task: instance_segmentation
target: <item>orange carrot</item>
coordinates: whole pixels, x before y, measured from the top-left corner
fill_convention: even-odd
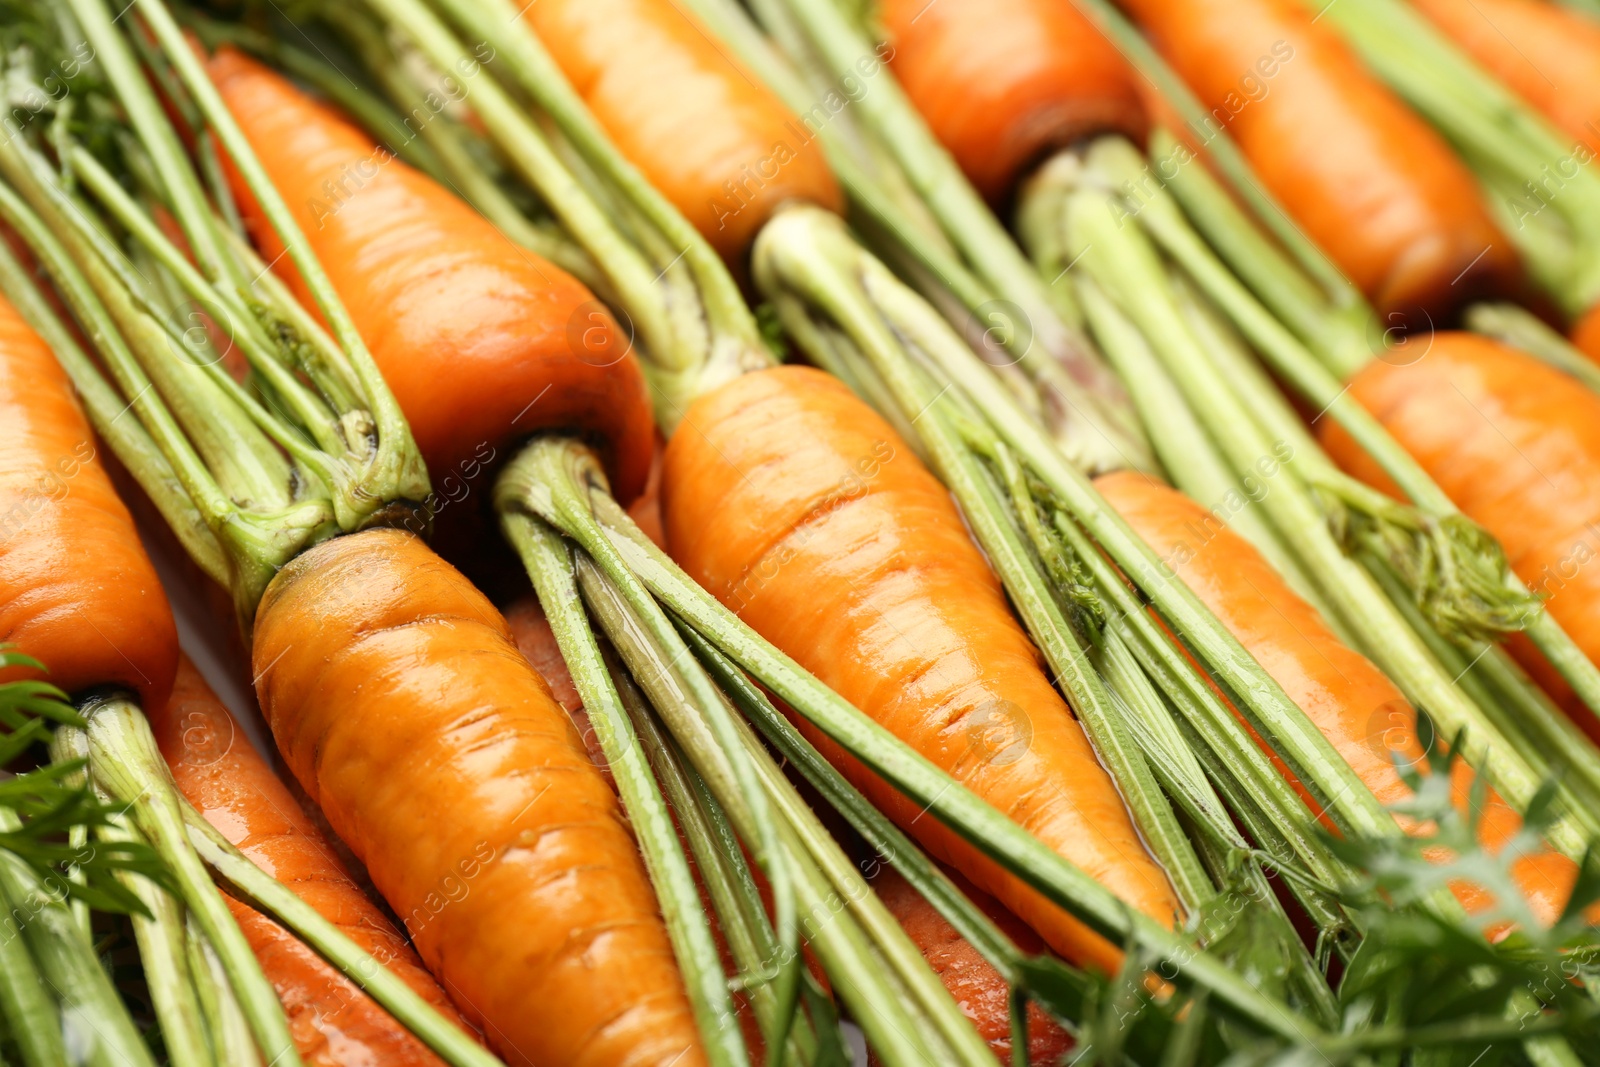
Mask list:
[[[1600,152],[1600,22],[1548,0],[1410,0],[1426,16],[1493,75],[1544,114],[1558,128],[1593,152]]]
[[[813,369],[784,367],[744,376],[697,400],[667,448],[661,487],[668,548],[687,572],[759,632],[849,701],[1135,907],[1164,923],[1172,924],[1181,908],[1163,872],[1146,852],[1118,793],[1072,713],[1043,670],[1042,659],[1008,609],[1000,584],[971,540],[948,494],[882,419],[837,381]],[[1103,967],[1115,967],[1118,950],[989,860],[804,723],[809,738],[885,812],[935,854],[1006,904],[1064,955]]]
[[[1012,1039],[1009,1010],[1009,987],[992,965],[922,896],[893,869],[885,866],[870,884],[913,941],[1001,1063],[1012,1063]],[[1072,1037],[1036,1004],[1028,1008],[1030,1063],[1043,1065],[1060,1063],[1073,1046]],[[1037,955],[1045,950],[1037,936],[990,897],[974,888],[957,874],[950,875],[958,885],[1026,954]]]
[[[1127,0],[1125,5],[1244,153],[1262,180],[1290,214],[1385,315],[1424,312],[1412,326],[1441,321],[1455,308],[1471,299],[1515,289],[1520,273],[1515,249],[1491,219],[1472,174],[1436,132],[1366,71],[1327,25],[1316,22],[1301,0]]]
[[[182,794],[232,843],[397,975],[448,1018],[464,1026],[444,994],[385,915],[357,887],[325,841],[298,808],[287,788],[275,777],[239,725],[186,657],[181,660],[171,701],[146,717]],[[356,986],[291,933],[245,904],[227,896],[227,902],[285,1008],[298,1051],[307,1063],[328,1067],[365,1067],[370,1064],[437,1065],[440,1060]]]
[[[1296,702],[1383,805],[1394,805],[1410,793],[1393,762],[1392,751],[1420,761],[1424,753],[1416,732],[1416,713],[1394,684],[1365,657],[1340,642],[1313,607],[1299,598],[1253,547],[1186,496],[1141,473],[1119,472],[1095,480],[1100,492]],[[1548,923],[1558,917],[1577,877],[1577,864],[1558,852],[1550,850],[1520,858],[1512,870],[1537,917]],[[1499,849],[1521,828],[1517,813],[1491,793],[1482,817],[1480,840],[1489,850]],[[1459,760],[1453,769],[1452,788],[1458,804],[1466,805],[1473,778],[1472,769]],[[1482,888],[1463,884],[1452,887],[1466,908],[1479,911],[1494,902]]]
[[[1600,658],[1600,508],[1600,398],[1576,380],[1515,349],[1475,334],[1443,331],[1430,338],[1425,354],[1403,364],[1374,359],[1349,381],[1352,396],[1377,417],[1462,511],[1487,529],[1505,548],[1511,567],[1536,593],[1546,597],[1548,610],[1588,657]],[[1520,634],[1510,649],[1598,742],[1600,728],[1556,672]],[[1325,419],[1322,442],[1336,462],[1361,479],[1395,494],[1399,490],[1341,428]]]
[[[101,685],[119,685],[138,691],[145,707],[159,707],[166,701],[177,667],[178,643],[170,608],[128,512],[112,487],[88,422],[55,355],[9,303],[0,298],[0,643],[11,643],[49,667],[48,680],[70,693]],[[0,681],[36,674],[21,668],[0,672]]]
[[[683,1067],[705,1063],[691,1010],[651,886],[617,799],[592,764],[570,720],[515,645],[500,613],[453,569],[408,532],[378,529],[325,541],[284,566],[265,593],[256,618],[254,661],[262,710],[291,771],[368,869],[376,887],[403,919],[424,961],[497,1051],[511,1063]]]
[[[1571,337],[1572,343],[1592,359],[1600,363],[1600,304],[1597,304],[1582,316],[1572,328]]]
[[[227,47],[210,59],[209,72],[272,180],[292,209],[410,423],[440,492],[450,477],[472,478],[510,442],[539,430],[554,429],[586,436],[597,445],[620,499],[629,500],[643,488],[654,445],[648,392],[634,354],[604,307],[576,279],[513,243],[449,191],[401,162],[327,107],[307,97],[281,76]],[[231,183],[263,256],[281,267],[307,308],[314,303],[238,174]]]
[[[1080,138],[1112,131],[1142,140],[1147,124],[1138,79],[1122,56],[1071,3],[1041,0],[879,0],[878,17],[893,52],[892,66],[908,96],[975,186],[991,201],[1000,202],[1011,192],[1029,165]]]
[[[843,198],[814,136],[832,112],[796,116],[753,74],[742,67],[682,6],[669,0],[543,0],[523,7],[523,13],[617,148],[705,236],[729,264],[741,264],[754,237],[781,202],[800,199],[839,211]]]

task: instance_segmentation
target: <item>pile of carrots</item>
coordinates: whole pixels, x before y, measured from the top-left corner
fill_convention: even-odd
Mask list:
[[[951,478],[923,415],[974,428],[1011,414],[980,410],[928,338],[887,330],[939,408],[901,410],[891,374],[843,313],[803,331],[794,308],[861,282],[819,254],[808,294],[775,284],[755,251],[801,210],[836,214],[948,331],[1016,387],[932,270],[945,236],[883,225],[948,209],[899,182],[863,179],[860,159],[894,151],[893,123],[924,129],[999,223],[1014,230],[1036,175],[1084,172],[1097,139],[1181,144],[1285,262],[1310,249],[1370,323],[1367,349],[1333,365],[1339,385],[1460,512],[1589,663],[1600,664],[1600,395],[1558,361],[1467,329],[1475,301],[1523,303],[1567,356],[1600,360],[1600,308],[1568,323],[1540,295],[1470,165],[1303,0],[582,0],[363,0],[338,17],[138,0],[99,30],[103,0],[25,3],[30,38],[7,44],[9,79],[46,95],[0,145],[0,642],[0,675],[0,865],[46,864],[97,943],[153,1049],[186,1067],[148,917],[71,887],[86,847],[135,824],[178,875],[113,874],[147,900],[172,895],[194,1003],[256,1023],[246,984],[214,993],[183,867],[114,781],[94,724],[109,700],[137,708],[164,765],[150,779],[411,993],[438,1035],[273,901],[232,881],[196,822],[185,830],[271,989],[298,1058],[325,1067],[454,1063],[608,1067],[904,1061],[891,1049],[834,1049],[818,1036],[861,1006],[850,967],[815,946],[734,975],[751,930],[786,937],[784,851],[741,831],[713,787],[724,746],[682,731],[661,693],[696,693],[678,663],[652,677],[628,637],[658,600],[711,676],[744,671],[717,706],[791,777],[886,910],[860,909],[841,874],[834,912],[892,916],[949,997],[950,1025],[899,975],[888,985],[949,1031],[950,1062],[1065,1062],[1222,1063],[1272,1032],[1194,979],[1252,988],[1340,1062],[1429,1062],[1461,1019],[1503,1060],[1591,1062],[1597,880],[1589,854],[1560,845],[1556,784],[1519,806],[1379,663],[1369,635],[1325,607],[1230,508],[1184,495],[1164,471],[1098,471],[1082,492],[1161,563],[1145,575],[1114,554],[1051,557],[1089,528],[1006,445],[988,446],[981,486]],[[647,196],[612,204],[621,238],[646,244],[650,211],[681,215],[733,280],[772,351],[665,416],[600,226],[544,204],[518,174],[588,182],[588,137],[620,155]],[[1555,0],[1403,0],[1560,134],[1600,155],[1600,12]],[[433,491],[388,496],[348,523],[335,505],[302,532],[286,507],[246,534],[208,515],[177,439],[228,489],[229,456],[267,447],[299,509],[373,455],[384,435],[378,393],[393,399]],[[1178,583],[1387,813],[1394,835],[1353,835],[1329,796],[1151,593]],[[1216,895],[1197,907],[1035,626],[1043,611],[1010,580],[1020,565],[1044,575],[1134,749]],[[525,493],[599,640],[584,663],[564,604],[541,603],[511,566],[503,474],[531,442],[556,438],[595,459],[578,474],[594,515],[564,516],[559,486]],[[1497,707],[1519,757],[1557,777],[1600,747],[1600,711],[1526,633],[1472,634],[1454,653],[1497,657],[1567,729],[1559,752]],[[1103,892],[1126,937],[954,821],[895,775],[911,764],[970,794]],[[239,328],[226,302],[186,304],[156,279],[178,278],[85,167],[103,167],[198,276],[211,270],[199,218],[248,266],[234,297],[260,320]],[[484,41],[440,108],[411,110],[359,57],[374,38],[406,56],[419,101],[449,80],[400,41],[469,31],[509,13],[520,43]],[[686,922],[616,759],[643,744],[677,832],[704,918]],[[1304,447],[1399,506],[1412,500],[1360,434],[1264,373],[1296,405]],[[329,429],[239,352],[253,332],[329,371]],[[1154,621],[1165,655],[1140,655],[1161,715],[1131,710],[1120,620],[1093,562]],[[167,314],[229,357],[138,383],[115,347],[160,354]],[[1429,1003],[1397,975],[1429,954],[1481,967],[1479,997]],[[855,733],[830,725],[740,657],[754,648],[857,713]],[[30,1024],[0,980],[0,1063],[66,1067]],[[484,78],[528,113],[549,143],[499,140],[473,112]],[[58,824],[4,787],[39,767],[84,792]],[[690,955],[700,925],[715,943],[735,1020],[710,1018]],[[528,225],[502,229],[438,162],[467,159]],[[43,727],[4,712],[6,687],[45,682],[72,702]],[[1252,797],[1207,746],[1232,730],[1273,780]],[[1006,569],[974,508],[992,497],[1026,551]],[[1316,959],[1330,1008],[1285,993],[1291,957]],[[252,596],[233,583],[258,543],[292,544]],[[1232,977],[1199,979],[1139,937],[1172,937]],[[670,597],[680,577],[722,604],[721,624]],[[1169,695],[1180,689],[1226,710],[1212,735]],[[633,718],[627,733],[593,705],[600,676]],[[856,35],[829,37],[796,11],[824,6]],[[1572,963],[1551,988],[1530,988],[1533,958]],[[87,60],[70,43],[104,31],[124,44]],[[708,863],[701,823],[720,828],[731,867]],[[805,1011],[760,1000],[790,973]],[[855,81],[829,82],[857,40],[867,44]],[[217,1026],[199,1064],[240,1059]],[[724,902],[740,886],[761,906],[732,922]],[[608,590],[625,563],[653,598]],[[771,695],[788,734],[748,711]],[[77,1063],[112,1063],[92,1037]],[[334,58],[300,52],[309,27]],[[858,957],[887,968],[891,939]],[[1242,507],[1280,490],[1266,473]],[[1296,952],[1272,948],[1282,914]],[[224,396],[238,423],[195,401]],[[1103,324],[1066,300],[1063,321]]]

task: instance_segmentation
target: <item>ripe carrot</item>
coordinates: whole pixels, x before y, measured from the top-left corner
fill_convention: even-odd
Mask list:
[[[100,685],[119,685],[138,691],[146,708],[165,703],[177,667],[178,643],[170,607],[128,512],[112,487],[88,422],[55,355],[9,303],[0,298],[0,643],[11,643],[49,667],[48,680],[70,693]],[[0,673],[5,681],[37,673],[18,668]]]
[[[1313,607],[1299,598],[1254,547],[1189,498],[1144,474],[1120,472],[1099,477],[1095,487],[1210,609],[1302,709],[1383,805],[1394,805],[1410,793],[1393,762],[1393,751],[1419,761],[1424,754],[1416,732],[1416,713],[1391,680],[1361,654],[1340,642]],[[1558,852],[1550,850],[1520,858],[1512,869],[1536,916],[1547,923],[1558,917],[1577,877],[1577,864]],[[1482,818],[1480,840],[1490,850],[1501,848],[1521,827],[1517,813],[1491,793]],[[1474,776],[1471,768],[1459,760],[1452,771],[1452,790],[1458,805],[1466,805]],[[1459,884],[1452,888],[1469,911],[1487,908],[1494,900],[1481,887]]]
[[[1385,315],[1423,312],[1435,323],[1470,299],[1504,292],[1517,286],[1520,268],[1513,247],[1491,219],[1472,174],[1435,131],[1368,73],[1328,26],[1319,23],[1299,0],[1128,0],[1125,6],[1240,147],[1264,183],[1294,218]]]
[[[992,965],[923,897],[893,869],[885,866],[870,884],[913,941],[1001,1063],[1012,1063],[1012,1038],[1009,1014],[1009,987]],[[1060,1063],[1073,1046],[1072,1037],[1041,1008],[1029,1005],[1029,1062],[1042,1065]],[[960,887],[1026,954],[1037,955],[1045,950],[1037,936],[990,897],[970,885],[957,874],[950,875]]]
[[[856,706],[1141,911],[1170,925],[1181,909],[1164,873],[1145,851],[1121,798],[1008,606],[999,583],[969,536],[948,494],[881,418],[834,379],[814,369],[783,367],[744,376],[697,400],[666,449],[661,496],[669,550],[688,573],[766,638]],[[890,817],[1030,924],[1059,953],[1103,967],[1115,966],[1118,951],[1026,886],[866,770],[837,745],[802,723],[810,739]]]
[[[1595,523],[1600,520],[1600,399],[1576,380],[1512,348],[1476,334],[1442,331],[1431,338],[1425,355],[1403,365],[1374,359],[1349,381],[1351,392],[1425,469],[1462,511],[1487,529],[1505,548],[1511,567],[1535,592],[1547,598],[1547,608],[1588,657],[1600,657],[1600,540]],[[1514,654],[1591,736],[1600,742],[1600,729],[1554,670],[1520,634],[1509,644]],[[1342,429],[1325,419],[1322,440],[1334,461],[1361,479],[1395,494],[1397,489]]]
[[[1030,165],[1081,137],[1117,131],[1141,141],[1148,127],[1138,79],[1122,56],[1072,4],[1046,0],[943,0],[931,5],[924,0],[880,0],[876,11],[886,39],[893,49],[892,67],[910,99],[979,191],[992,202],[1003,201]]]
[[[403,919],[422,957],[469,1019],[482,1025],[490,1044],[512,1064],[692,1066],[706,1062],[657,903],[619,803],[591,762],[566,713],[513,643],[502,615],[460,575],[408,532],[379,528],[322,542],[290,562],[267,588],[256,617],[254,661],[262,710],[291,771],[366,866],[376,886]]]
[[[1551,0],[1474,0],[1469,4],[1453,0],[1412,0],[1413,4],[1486,69],[1549,118],[1557,127],[1593,152],[1600,152],[1600,24]]]
[[[1572,328],[1571,337],[1572,343],[1592,359],[1600,363],[1600,305],[1596,305],[1583,315]]]
[[[146,716],[182,794],[230,841],[401,978],[445,1016],[464,1026],[442,991],[386,916],[358,889],[333,852],[251,744],[240,726],[187,658],[181,658],[171,700]],[[332,1067],[364,1067],[368,1064],[438,1065],[440,1060],[356,986],[291,933],[247,905],[228,896],[227,902],[285,1007],[298,1050],[307,1063]]]
[[[290,205],[405,414],[439,488],[452,475],[471,477],[508,443],[539,430],[556,429],[589,437],[598,446],[620,499],[629,500],[643,487],[654,442],[648,394],[636,357],[604,307],[575,278],[512,243],[456,196],[372,143],[361,131],[266,67],[230,48],[222,48],[209,60],[209,72],[277,188]],[[231,184],[265,259],[277,262],[307,307],[315,306],[249,191],[235,173]]]
[[[513,642],[546,684],[555,700],[571,719],[592,761],[610,778],[606,758],[598,736],[590,724],[587,712],[559,648],[554,633],[536,596],[529,594],[512,603],[505,609],[505,617]]]
[[[829,114],[796,116],[756,77],[729,55],[687,10],[669,0],[542,0],[524,7],[524,15],[617,148],[695,226],[730,264],[740,264],[756,234],[781,202],[800,198],[837,211],[843,198],[814,136]]]

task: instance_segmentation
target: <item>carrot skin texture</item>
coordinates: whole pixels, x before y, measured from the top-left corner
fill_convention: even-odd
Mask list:
[[[1181,909],[1164,873],[1145,851],[1114,784],[1101,768],[1084,732],[1044,672],[1040,655],[1010,613],[998,581],[971,540],[948,494],[883,420],[833,378],[810,368],[783,367],[746,375],[699,399],[666,449],[661,497],[669,550],[691,577],[831,688],[1141,911],[1169,925]],[[1002,870],[803,721],[800,728],[873,802],[938,856],[1006,904],[1065,956],[1113,968],[1119,955],[1112,946]]]
[[[47,666],[49,674],[17,668],[0,672],[0,682],[41,676],[71,694],[100,685],[119,685],[138,692],[144,707],[159,707],[167,700],[177,668],[178,640],[169,604],[125,505],[117,496],[99,454],[100,446],[55,355],[9,303],[0,297],[0,643],[12,643]]]
[[[1579,382],[1517,350],[1473,333],[1439,332],[1421,358],[1402,366],[1373,360],[1350,380],[1350,393],[1388,429],[1462,511],[1498,537],[1516,574],[1537,593],[1547,597],[1547,608],[1587,656],[1600,658],[1600,526],[1600,399]],[[1515,634],[1508,647],[1548,691],[1571,712],[1580,726],[1600,743],[1600,728],[1556,672],[1523,636]],[[1326,419],[1320,437],[1336,463],[1357,477],[1396,496],[1399,490],[1341,428]]]
[[[994,204],[1003,202],[1030,165],[1041,161],[1047,153],[1095,133],[1117,132],[1142,142],[1148,126],[1138,82],[1129,64],[1073,5],[1052,0],[942,0],[930,6],[925,0],[879,0],[878,17],[893,52],[892,66],[909,98],[979,191]]]
[[[182,658],[170,702],[146,716],[181,793],[233,844],[406,982],[450,1020],[466,1028],[446,996],[381,910],[366,898],[228,711],[187,658]],[[263,914],[229,896],[227,902],[283,1002],[301,1057],[319,1067],[362,1067],[377,1063],[434,1067],[443,1062],[352,983],[296,937]]]
[[[617,148],[685,216],[729,264],[741,265],[755,235],[783,201],[804,200],[840,212],[844,199],[812,131],[768,89],[762,79],[743,68],[683,6],[670,0],[541,0],[524,8],[524,15]]]
[[[1394,765],[1392,753],[1399,752],[1417,761],[1424,753],[1416,732],[1416,713],[1393,683],[1361,654],[1340,642],[1315,609],[1296,595],[1255,549],[1190,498],[1146,475],[1122,472],[1096,478],[1096,486],[1109,503],[1171,567],[1300,707],[1383,805],[1394,805],[1410,794]],[[1519,859],[1513,873],[1538,918],[1547,923],[1559,916],[1578,874],[1576,864],[1560,853],[1550,850]],[[1483,814],[1479,840],[1491,851],[1502,847],[1522,826],[1518,814],[1491,792]],[[1459,760],[1452,770],[1452,791],[1458,806],[1466,806],[1473,778],[1471,768]],[[1481,887],[1460,883],[1451,886],[1464,906],[1476,912],[1494,903]]]
[[[1412,0],[1413,4],[1489,72],[1550,119],[1557,128],[1594,152],[1600,152],[1600,23],[1549,0],[1472,0],[1471,4],[1453,0]]]
[[[480,1024],[490,1045],[511,1064],[539,1067],[688,1067],[706,1062],[655,897],[619,804],[588,756],[570,720],[513,642],[503,618],[484,597],[418,539],[398,530],[372,530],[323,542],[282,569],[263,597],[256,624],[255,661],[262,709],[289,768],[368,869],[377,888],[405,922],[420,954],[468,1019]]]
[[[1009,987],[996,970],[951,924],[894,869],[886,867],[872,881],[872,888],[903,928],[1002,1064],[1011,1062],[1012,1042],[1009,1012]],[[1031,1002],[1028,1009],[1030,1063],[1055,1065],[1075,1045],[1070,1035],[1042,1009]],[[1042,954],[1046,949],[1035,933],[956,873],[950,877],[1028,956]]]
[[[1503,294],[1521,287],[1517,253],[1489,215],[1473,175],[1438,134],[1366,70],[1327,24],[1314,22],[1299,0],[1127,0],[1125,6],[1242,150],[1262,180],[1290,214],[1369,298],[1389,325],[1422,326],[1443,321],[1453,309],[1481,296]]]
[[[619,499],[630,500],[643,486],[655,440],[648,391],[631,344],[595,296],[564,271],[509,241],[454,194],[373,144],[362,131],[261,64],[228,47],[212,56],[207,69],[277,188],[290,206],[405,414],[428,466],[437,478],[463,470],[537,430],[558,430],[586,437],[598,447]],[[238,173],[230,168],[231,183],[256,244],[284,275],[306,306],[315,309],[310,294]]]

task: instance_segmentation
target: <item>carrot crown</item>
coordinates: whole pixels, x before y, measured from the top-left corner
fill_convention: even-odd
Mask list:
[[[204,571],[231,590],[246,626],[263,587],[282,564],[318,539],[376,524],[415,523],[415,503],[428,497],[427,475],[404,418],[299,230],[212,87],[188,42],[163,5],[149,2],[119,26],[101,0],[77,0],[56,23],[58,48],[67,55],[67,34],[80,34],[94,58],[84,65],[102,78],[91,104],[132,128],[82,143],[69,120],[80,103],[69,96],[49,123],[41,121],[0,147],[0,216],[19,233],[82,331],[75,335],[9,251],[0,249],[5,289],[65,364],[96,425]],[[220,174],[224,154],[243,173],[317,299],[327,329],[297,304],[245,241]],[[92,339],[99,361],[81,352],[78,335]]]

